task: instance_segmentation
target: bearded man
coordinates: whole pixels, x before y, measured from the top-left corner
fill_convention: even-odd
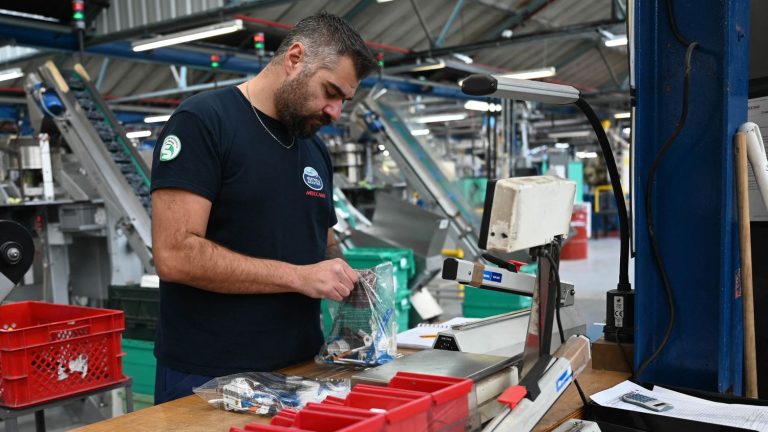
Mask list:
[[[325,145],[315,134],[320,127],[339,118],[343,103],[353,96],[361,80],[376,68],[376,63],[360,36],[340,17],[323,13],[300,20],[282,42],[271,61],[257,76],[236,87],[229,87],[193,96],[180,105],[164,127],[154,153],[152,171],[152,226],[154,261],[160,280],[160,313],[154,352],[158,361],[154,403],[161,403],[191,394],[193,388],[217,376],[248,371],[270,371],[313,358],[324,342],[320,327],[320,299],[342,300],[353,288],[358,276],[342,259],[331,228],[337,223],[332,200],[332,164]]]

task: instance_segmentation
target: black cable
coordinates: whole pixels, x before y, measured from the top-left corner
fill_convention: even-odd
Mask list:
[[[556,294],[556,305],[555,303],[556,320],[561,344],[565,344],[565,337],[560,313],[561,301],[561,284],[559,272],[559,268],[555,260],[550,253],[546,253],[546,257],[550,264],[551,268],[550,273],[554,275],[557,293]],[[588,404],[586,396],[576,378],[573,379],[574,383],[584,406]],[[555,242],[553,249],[553,253],[557,253],[559,259],[559,246]]]
[[[666,0],[667,12],[668,21],[672,32],[676,39],[684,46],[690,46],[691,44],[679,31],[677,27],[676,21],[674,18],[673,5],[672,0]]]
[[[657,153],[653,162],[646,181],[645,194],[645,209],[648,235],[654,261],[658,269],[666,296],[669,318],[663,339],[657,348],[638,368],[634,377],[639,378],[651,362],[655,360],[665,347],[670,339],[675,320],[675,309],[671,285],[658,247],[653,219],[653,203],[652,190],[654,178],[661,161],[683,129],[687,119],[689,104],[689,96],[691,61],[693,50],[698,46],[697,42],[688,43],[686,39],[679,33],[672,12],[671,0],[667,0],[667,8],[670,27],[676,39],[682,44],[687,46],[685,58],[684,80],[681,113],[675,129]]]
[[[619,291],[631,291],[631,286],[628,273],[629,263],[629,233],[628,214],[626,204],[620,182],[618,170],[613,153],[600,120],[587,102],[581,98],[574,103],[581,109],[588,119],[597,136],[609,174],[612,188],[617,205],[617,209],[620,225],[620,238],[621,242],[620,251],[620,259],[619,282],[617,287]]]
[[[77,30],[78,44],[79,63],[85,67],[84,62],[84,30],[80,29]]]

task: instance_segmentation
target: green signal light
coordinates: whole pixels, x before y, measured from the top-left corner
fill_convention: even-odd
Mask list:
[[[378,66],[383,67],[384,67],[384,61],[382,60],[380,60],[376,63],[378,63]]]
[[[215,62],[211,62],[211,67],[214,68],[218,68],[219,66],[219,62],[213,61]]]
[[[255,48],[258,49],[264,49],[265,46],[263,42],[258,42],[255,44]]]
[[[82,11],[75,11],[73,14],[73,18],[76,20],[82,20],[84,19],[84,15]]]

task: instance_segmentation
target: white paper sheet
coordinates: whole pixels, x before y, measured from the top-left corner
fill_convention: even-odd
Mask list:
[[[479,320],[476,318],[456,317],[443,323],[435,324],[421,324],[413,328],[397,334],[397,344],[399,348],[423,349],[427,349],[431,348],[435,340],[437,333],[443,330],[448,329],[455,325],[459,325]]]
[[[768,211],[760,193],[757,184],[752,168],[751,164],[748,164],[748,182],[749,196],[750,220],[755,221],[764,221],[768,220]],[[768,143],[768,97],[762,97],[748,100],[748,121],[759,124],[764,143]]]
[[[592,395],[590,399],[603,406],[641,412],[648,414],[659,415],[730,426],[768,432],[768,407],[720,403],[704,400],[658,387],[651,391],[629,381],[625,381],[609,389]],[[621,396],[630,392],[638,392],[658,399],[673,405],[673,409],[663,412],[656,412],[631,404],[621,401]]]

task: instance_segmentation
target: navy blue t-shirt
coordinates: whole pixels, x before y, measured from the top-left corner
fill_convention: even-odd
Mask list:
[[[259,111],[261,119],[275,137],[271,136],[259,122],[248,101],[235,86],[193,96],[182,103],[164,127],[154,153],[152,171],[152,190],[163,188],[180,188],[204,197],[212,203],[206,235],[207,239],[243,255],[303,265],[316,263],[324,259],[328,229],[337,222],[332,202],[332,166],[326,146],[316,137],[296,141],[291,148],[285,149],[275,138],[288,146],[292,138],[282,124]],[[223,294],[160,280],[160,312],[155,351],[158,360],[168,366],[181,371],[201,375],[218,376],[245,371],[269,371],[312,358],[319,350],[323,341],[319,320],[319,301],[297,293],[238,295]]]

